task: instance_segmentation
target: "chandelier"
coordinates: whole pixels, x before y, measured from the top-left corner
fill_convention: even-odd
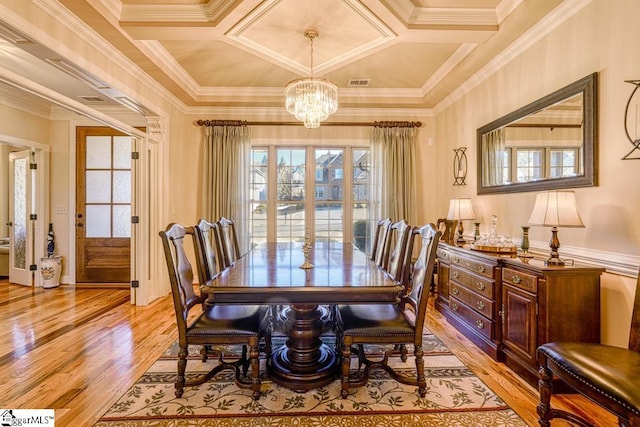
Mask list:
[[[319,33],[315,30],[307,30],[304,34],[305,38],[309,40],[311,45],[310,54],[310,68],[311,76],[298,79],[291,81],[285,86],[286,106],[286,110],[295,116],[298,120],[303,121],[306,128],[315,128],[319,127],[322,121],[327,119],[330,114],[336,112],[338,105],[338,88],[334,83],[326,79],[313,77],[313,40],[318,37]]]

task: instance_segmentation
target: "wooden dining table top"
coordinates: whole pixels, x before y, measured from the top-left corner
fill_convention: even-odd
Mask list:
[[[308,260],[314,267],[305,269],[299,267],[306,261],[301,243],[281,242],[268,242],[259,245],[237,260],[234,265],[224,270],[200,288],[202,293],[209,294],[213,301],[229,303],[278,304],[315,304],[396,302],[402,288],[400,284],[394,281],[363,252],[349,243],[327,242],[316,242],[309,251]]]

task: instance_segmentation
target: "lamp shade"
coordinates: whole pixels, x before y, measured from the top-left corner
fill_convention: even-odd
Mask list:
[[[458,199],[450,199],[449,210],[447,215],[447,219],[452,220],[458,220],[458,221],[475,219],[475,215],[472,206],[471,199],[467,198],[462,198]]]
[[[577,210],[575,192],[573,191],[551,191],[537,194],[532,212],[528,222],[530,225],[539,226],[568,227],[583,228],[584,224]]]

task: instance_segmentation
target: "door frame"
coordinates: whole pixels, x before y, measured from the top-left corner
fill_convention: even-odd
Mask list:
[[[35,141],[19,138],[5,134],[0,134],[0,144],[8,145],[25,150],[31,150],[34,154],[34,161],[38,165],[36,171],[34,179],[35,195],[34,193],[35,208],[33,211],[37,216],[33,237],[34,245],[33,252],[34,258],[28,263],[38,265],[40,258],[44,257],[46,253],[46,237],[50,220],[49,203],[49,190],[46,179],[49,174],[49,164],[50,146]],[[42,287],[44,281],[38,271],[34,271],[32,285],[36,287]]]
[[[74,115],[63,119],[69,122],[69,152],[70,160],[69,169],[68,208],[75,207],[75,126],[86,124],[90,125],[103,124],[141,139],[145,148],[153,144],[153,150],[141,150],[141,154],[149,152],[151,156],[144,159],[149,166],[140,168],[143,174],[148,169],[150,174],[155,174],[159,179],[153,183],[148,179],[140,179],[133,189],[132,197],[140,198],[140,213],[141,223],[135,226],[141,230],[132,241],[132,256],[136,256],[132,263],[132,280],[139,280],[139,288],[131,290],[131,303],[137,305],[146,305],[156,298],[167,295],[170,291],[161,245],[157,233],[167,223],[168,209],[165,199],[169,184],[168,173],[158,173],[163,170],[168,170],[169,162],[167,136],[169,132],[169,114],[143,117],[146,121],[147,133],[142,132],[118,119],[43,86],[0,66],[0,81],[57,105]],[[38,169],[37,180],[39,184],[47,183],[49,164],[49,153],[50,147],[46,144],[21,140],[9,136],[3,141],[17,140],[19,146],[31,146],[40,151],[36,153],[36,158],[43,166]],[[38,185],[36,195],[39,213],[45,219],[36,230],[36,239],[44,239],[46,235],[46,225],[50,219],[49,206],[49,189],[48,185]],[[69,223],[68,242],[75,242],[75,216],[69,215]],[[69,246],[68,261],[75,263],[75,245]],[[75,284],[75,274],[63,277],[64,283]],[[44,255],[44,244],[41,249],[37,249],[36,257]],[[69,266],[68,271],[75,272],[75,264]],[[36,285],[41,284],[41,279],[36,276]],[[77,119],[78,115],[88,119]]]

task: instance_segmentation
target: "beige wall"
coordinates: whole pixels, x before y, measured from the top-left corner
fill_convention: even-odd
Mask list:
[[[562,229],[559,234],[561,245],[623,256],[637,257],[640,252],[640,225],[636,214],[640,199],[640,161],[620,159],[632,148],[624,133],[623,123],[624,107],[633,87],[623,80],[640,78],[640,55],[636,54],[635,42],[640,39],[640,29],[633,19],[640,16],[640,2],[633,0],[594,0],[587,6],[476,87],[470,92],[436,116],[436,141],[438,158],[448,159],[439,165],[438,175],[452,177],[453,147],[468,146],[470,162],[467,187],[446,186],[437,193],[437,203],[441,212],[445,212],[449,197],[471,197],[481,224],[481,233],[487,233],[490,215],[498,215],[498,234],[520,238],[520,226],[526,225],[536,193],[476,196],[476,129],[508,113],[593,72],[599,72],[599,186],[576,189],[579,210],[586,225],[585,229]],[[603,342],[621,346],[627,345],[635,279],[605,273],[602,282]],[[550,236],[549,228],[531,228],[530,239],[543,249]]]

